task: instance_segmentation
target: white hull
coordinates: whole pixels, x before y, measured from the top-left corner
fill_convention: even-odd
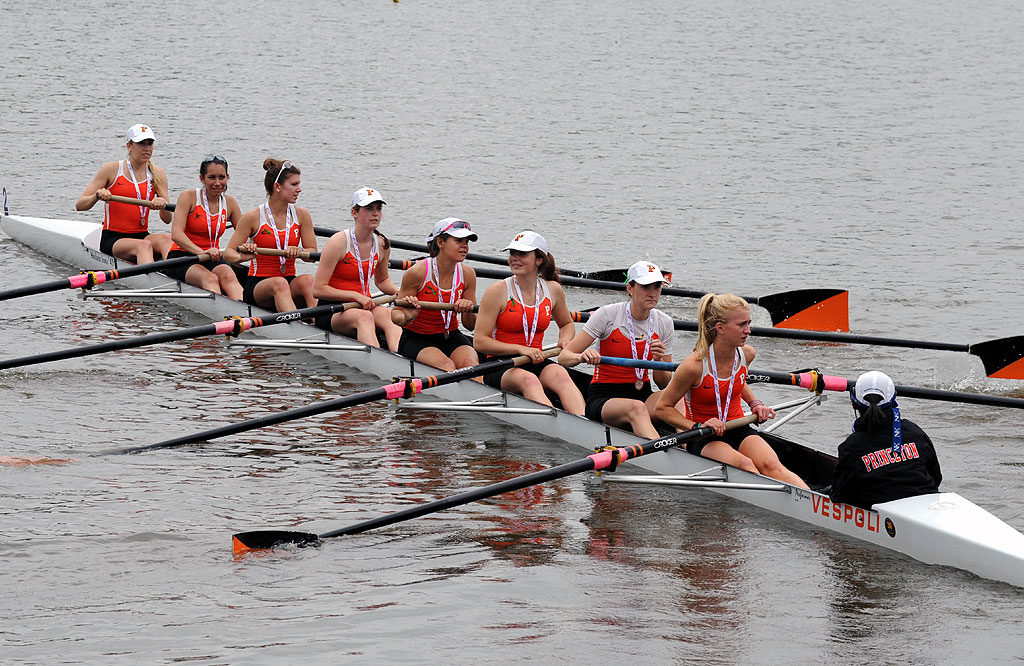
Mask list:
[[[831,503],[826,495],[793,487],[674,449],[636,459],[631,464],[661,475],[678,476],[698,474],[710,470],[729,484],[708,489],[813,525],[905,554],[925,563],[953,566],[982,576],[1024,587],[1024,536],[991,514],[953,492],[915,497],[877,505],[874,512]],[[609,444],[624,446],[642,442],[636,435],[557,410],[549,409],[516,395],[500,394],[476,381],[466,381],[434,388],[416,401],[441,399],[451,401],[500,400],[509,410],[489,412],[496,419],[588,448]],[[0,225],[11,237],[78,269],[108,269],[116,262],[92,248],[98,243],[99,225],[76,221],[4,216]],[[437,371],[381,349],[363,348],[356,352],[314,348],[308,351],[390,381],[394,376],[429,376]],[[801,464],[810,465],[803,478],[828,472],[835,459],[777,437],[767,436],[787,466],[799,472]],[[265,312],[221,296],[181,300],[183,305],[216,321],[227,315],[261,315]],[[287,341],[324,333],[308,324],[298,322],[257,328],[252,331],[263,337]],[[168,285],[169,278],[155,273],[119,280],[117,285],[139,290]],[[326,337],[331,345],[358,345],[357,341],[332,333]],[[731,484],[749,484],[774,490],[741,489]],[[179,286],[184,293],[208,293],[188,285]]]

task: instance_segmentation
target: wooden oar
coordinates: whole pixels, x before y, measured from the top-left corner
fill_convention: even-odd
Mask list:
[[[186,339],[217,335],[235,336],[248,329],[300,320],[304,320],[359,307],[357,302],[349,302],[319,306],[274,314],[263,317],[236,317],[217,322],[178,330],[155,333],[119,340],[32,355],[19,358],[0,360],[0,370],[68,359]],[[394,300],[394,295],[384,295],[372,299],[377,303],[386,303]]]
[[[748,302],[759,305],[768,311],[775,327],[782,329],[797,329],[817,331],[849,331],[848,292],[844,290],[826,289],[804,289],[757,297],[744,297]],[[626,291],[626,284],[619,281],[613,282],[562,276],[561,283],[568,285],[609,290]],[[663,286],[662,295],[702,298],[707,292]],[[476,275],[494,279],[503,279],[513,274],[509,271],[475,267]],[[408,270],[416,261],[392,259],[388,261],[391,269]]]
[[[608,269],[593,271],[579,271],[571,269],[560,268],[561,275],[605,281],[621,281],[625,279],[627,269]],[[507,258],[484,255],[471,252],[467,254],[467,259],[478,262],[504,266],[508,265]],[[428,250],[425,244],[398,240],[389,238],[390,243],[397,248],[422,253]],[[318,236],[329,237],[338,232],[322,227],[314,226],[314,231]],[[666,273],[670,280],[671,273]]]
[[[320,534],[278,530],[262,530],[233,534],[233,551],[237,554],[252,550],[267,549],[289,544],[300,546],[316,545],[324,539],[360,533],[484,499],[585,472],[614,468],[620,463],[645,455],[665,450],[713,433],[710,427],[705,426],[695,429],[681,432],[627,447],[601,450],[584,458],[558,466],[471,490],[342,528]],[[726,429],[731,429],[754,422],[757,417],[749,415],[725,422]]]
[[[315,262],[320,261],[321,253],[317,251],[313,252],[309,251],[301,250],[297,253],[296,257],[311,262]],[[287,251],[282,249],[270,248],[256,248],[255,253],[259,255],[280,256],[287,256]]]
[[[747,376],[748,383],[767,383],[797,386],[816,392],[833,391],[848,392],[855,385],[856,381],[836,376],[826,375],[814,370],[791,373],[785,373],[766,371],[749,372]],[[1011,408],[1024,408],[1024,399],[1011,397],[942,390],[900,385],[895,385],[897,397],[903,397]]]
[[[116,195],[110,195],[110,200],[113,201],[128,204],[148,207],[153,202],[141,199]],[[170,202],[163,205],[162,209],[173,212],[175,209],[175,204]]]
[[[210,254],[203,253],[195,256],[174,258],[136,265],[129,265],[124,268],[101,271],[84,271],[78,275],[39,284],[20,287],[0,292],[0,301],[66,289],[88,289],[108,281],[189,265],[210,259]]]
[[[969,353],[978,357],[982,360],[987,376],[994,378],[1024,380],[1024,336],[1015,336],[970,344],[964,344],[922,341],[834,332],[816,331],[802,331],[751,326],[751,335],[763,337],[793,339],[807,341],[885,346]],[[673,320],[675,329],[695,332],[699,330],[698,322]],[[586,322],[591,314],[586,312],[572,312],[573,321]]]
[[[532,362],[531,357],[523,355],[495,360],[428,377],[403,379],[376,389],[284,411],[278,413],[167,440],[144,446],[125,448],[103,452],[103,454],[129,454],[207,441],[255,429],[380,400],[410,398],[423,390],[486,374],[492,371],[524,365]],[[545,357],[555,356],[561,349],[556,347],[545,351]]]

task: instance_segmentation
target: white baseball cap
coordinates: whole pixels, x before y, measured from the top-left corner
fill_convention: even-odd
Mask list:
[[[432,231],[427,240],[428,243],[443,234],[457,238],[469,238],[470,242],[478,240],[477,236],[471,229],[469,223],[455,217],[449,217],[438,221],[434,226]]]
[[[352,200],[352,205],[362,207],[379,200],[382,204],[386,204],[380,192],[371,188],[364,187],[357,190],[353,193]]]
[[[646,261],[638,261],[630,266],[627,271],[626,283],[633,282],[643,285],[651,284],[659,281],[665,283],[669,282],[663,275],[657,265]]]
[[[155,135],[148,125],[137,124],[130,127],[127,132],[126,142],[136,142],[137,143],[149,139],[155,140]]]
[[[502,251],[514,250],[527,252],[529,251],[540,250],[547,255],[548,249],[546,241],[543,236],[535,232],[527,230],[517,234],[514,238]]]
[[[870,371],[859,376],[855,384],[853,395],[854,400],[860,404],[867,405],[866,396],[873,394],[879,395],[882,399],[880,404],[888,403],[894,398],[896,393],[894,384],[891,378],[882,372],[876,371]]]

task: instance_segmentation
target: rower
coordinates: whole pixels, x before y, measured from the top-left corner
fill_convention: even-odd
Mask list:
[[[170,235],[148,233],[149,210],[159,210],[161,221],[171,223],[171,213],[163,209],[169,198],[166,173],[162,168],[154,165],[151,160],[155,145],[155,136],[149,125],[137,124],[128,129],[126,143],[128,159],[104,163],[76,202],[75,209],[81,211],[89,210],[99,201],[106,202],[99,248],[101,252],[140,264],[153,262],[155,256],[165,257],[171,245]],[[111,195],[135,198],[148,201],[148,206],[111,201]]]
[[[312,275],[296,275],[295,260],[301,251],[315,252],[317,248],[312,220],[308,210],[294,205],[301,191],[300,169],[291,162],[267,158],[263,164],[265,173],[264,183],[268,198],[267,203],[245,213],[241,218],[224,252],[225,259],[232,263],[251,260],[249,274],[243,289],[243,301],[249,304],[282,312],[296,309],[296,299],[302,299],[307,307],[315,306]],[[285,250],[287,256],[255,255],[256,248]]]
[[[242,215],[235,197],[225,194],[229,178],[227,160],[221,155],[209,155],[201,161],[199,172],[202,188],[188,189],[180,194],[174,209],[171,234],[172,242],[167,258],[185,257],[206,254],[210,254],[210,260],[184,267],[168,269],[166,273],[172,277],[215,293],[225,295],[235,300],[242,300],[242,287],[232,267],[222,259],[220,240],[228,226],[236,227]]]
[[[536,402],[551,406],[545,388],[555,393],[566,411],[579,415],[584,413],[585,404],[583,396],[565,368],[544,357],[543,350],[544,334],[553,318],[559,329],[559,346],[565,346],[572,340],[575,330],[571,315],[566,305],[564,292],[558,281],[558,271],[545,239],[534,231],[524,231],[516,236],[504,249],[509,252],[508,263],[513,275],[488,287],[484,292],[479,309],[473,344],[483,361],[526,354],[531,357],[533,364],[484,374],[484,383],[492,387],[520,394]]]
[[[458,328],[460,315],[467,329],[474,330],[477,315],[471,311],[476,304],[476,273],[472,268],[463,265],[471,241],[477,240],[468,223],[458,218],[450,217],[437,221],[427,239],[429,257],[416,263],[405,272],[397,296],[412,307],[395,307],[392,311],[393,322],[404,328],[399,342],[398,351],[403,356],[446,371],[478,364],[478,356],[470,341]],[[447,304],[450,310],[420,310],[419,301]]]
[[[939,492],[942,475],[933,444],[925,432],[916,424],[902,417],[896,401],[896,391],[892,379],[877,370],[860,375],[850,395],[856,418],[853,424],[853,432],[839,445],[838,458],[829,495],[833,501],[870,509],[874,504],[914,496]]]
[[[714,431],[712,435],[687,445],[687,451],[754,473],[758,473],[803,488],[808,488],[801,478],[783,466],[774,450],[754,429],[747,425],[726,431],[724,421],[743,417],[741,399],[746,402],[759,423],[775,417],[774,411],[757,398],[746,381],[747,369],[755,357],[754,347],[745,344],[750,332],[750,308],[746,300],[732,294],[718,294],[708,293],[701,299],[698,310],[698,338],[694,351],[679,364],[655,408],[655,414],[664,421],[680,429],[691,429],[706,425]]]
[[[659,301],[663,284],[668,282],[656,264],[641,260],[631,265],[627,271],[626,289],[630,300],[600,307],[592,313],[588,321],[558,356],[559,363],[570,368],[582,362],[598,364],[601,356],[629,357],[640,360],[671,361],[675,326],[669,316],[656,308]],[[585,412],[588,418],[619,427],[629,427],[638,435],[650,439],[660,436],[654,424],[654,408],[662,393],[653,389],[651,381],[662,387],[668,385],[672,375],[666,370],[649,371],[645,369],[596,365],[588,393]],[[592,346],[597,341],[597,349]]]
[[[316,318],[316,325],[322,328],[355,337],[362,343],[379,347],[378,332],[383,333],[390,351],[397,351],[402,329],[392,321],[390,308],[373,302],[370,291],[371,280],[383,294],[394,294],[398,291],[389,274],[390,241],[379,231],[385,202],[379,191],[372,188],[361,188],[353,193],[351,212],[355,227],[334,234],[324,246],[314,280],[313,294],[321,305],[357,301],[362,309],[352,309]]]

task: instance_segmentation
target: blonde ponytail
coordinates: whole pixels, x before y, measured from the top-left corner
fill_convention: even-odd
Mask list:
[[[147,166],[152,176],[153,187],[156,195],[170,202],[170,200],[167,183],[159,177],[158,177],[155,166],[151,160],[147,162]]]
[[[698,336],[694,349],[695,356],[699,359],[707,357],[709,349],[717,337],[716,325],[720,322],[724,323],[731,312],[737,309],[750,309],[747,300],[733,294],[720,294],[708,293],[700,299],[698,310],[698,321],[699,325]]]

